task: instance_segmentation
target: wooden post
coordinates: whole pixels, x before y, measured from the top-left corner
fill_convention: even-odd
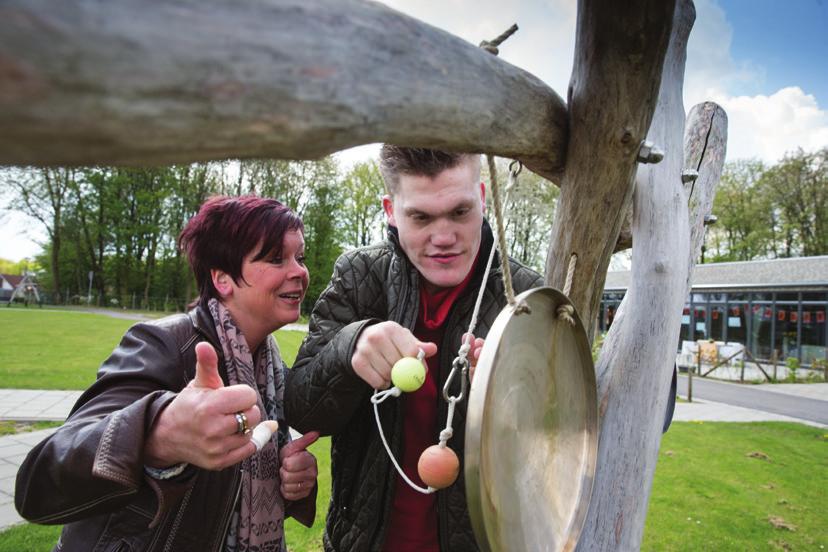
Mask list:
[[[740,383],[744,383],[744,378],[745,364],[743,363],[741,364],[740,375]]]
[[[633,258],[631,283],[603,345],[596,367],[601,423],[598,456],[592,498],[583,533],[577,547],[577,551],[638,550],[640,545],[663,426],[663,420],[681,326],[680,319],[694,262],[700,251],[704,215],[709,214],[725,155],[726,118],[721,108],[710,102],[694,107],[685,122],[682,95],[686,41],[695,16],[692,2],[680,0],[675,9],[672,35],[665,58],[656,111],[647,138],[664,149],[664,159],[658,164],[639,165],[633,196],[632,236]],[[573,239],[599,239],[592,229],[603,224],[597,216],[593,224],[572,226],[566,244],[553,243],[550,256],[564,256],[563,265]],[[595,269],[592,286],[599,286],[604,277]],[[592,107],[605,104],[597,96]],[[578,228],[589,228],[590,232],[571,232]],[[691,170],[698,178],[685,179]],[[572,123],[573,141],[577,127]],[[561,198],[568,192],[564,184]],[[580,297],[587,303],[586,293]],[[578,277],[577,268],[573,288]]]
[[[687,395],[688,402],[692,403],[692,392],[693,370],[693,365],[688,366],[688,397]],[[698,373],[701,374],[701,352],[698,346],[698,341],[697,344],[697,365]]]
[[[773,368],[773,381],[776,382],[777,380],[777,362],[778,364],[777,350],[773,348],[771,359],[772,364]]]
[[[609,261],[617,241],[627,208],[631,202],[642,142],[647,136],[659,96],[662,74],[674,61],[665,62],[677,0],[644,0],[632,3],[614,2],[610,0],[579,0],[578,5],[575,58],[569,89],[570,133],[563,178],[549,244],[546,266],[546,284],[564,290],[571,256],[577,255],[569,297],[583,320],[591,321],[597,316]],[[677,136],[679,152],[684,114],[682,108],[678,116]],[[662,149],[668,147],[660,137],[652,137]],[[591,323],[586,329],[592,341]],[[684,51],[680,53],[683,72]],[[679,158],[677,172],[682,169]]]

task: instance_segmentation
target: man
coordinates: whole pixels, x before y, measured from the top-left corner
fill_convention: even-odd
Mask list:
[[[424,350],[428,367],[426,382],[420,390],[383,403],[379,407],[384,434],[404,471],[416,484],[423,485],[416,471],[417,460],[424,449],[437,442],[448,413],[441,392],[469,324],[494,237],[484,218],[485,188],[480,179],[480,156],[384,145],[381,151],[381,169],[388,193],[382,200],[389,228],[387,241],[345,253],[337,262],[328,288],[323,292],[311,315],[309,333],[286,380],[286,420],[300,432],[316,430],[332,435],[332,497],[324,539],[325,549],[341,551],[388,550],[477,550],[466,507],[463,473],[452,486],[427,496],[412,489],[398,476],[382,445],[369,398],[373,390],[389,387],[391,366],[399,359]],[[476,333],[484,337],[506,301],[497,258],[485,285],[487,289],[479,315]],[[543,284],[540,275],[512,260],[511,269],[516,293]],[[448,443],[463,461],[465,400],[458,404],[453,423],[454,434]],[[471,359],[479,357],[482,339],[475,339]]]

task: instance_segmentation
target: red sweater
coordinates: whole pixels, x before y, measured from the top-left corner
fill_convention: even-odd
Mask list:
[[[425,495],[413,489],[397,473],[393,507],[383,550],[394,552],[420,552],[439,551],[437,504],[437,493]],[[442,398],[436,384],[439,378],[439,353],[425,360],[428,368],[425,382],[421,388],[413,393],[404,393],[400,398],[404,417],[402,458],[398,459],[404,472],[417,486],[426,487],[417,473],[417,464],[422,451],[439,442],[439,433],[443,428],[437,428],[437,404]],[[421,283],[420,290],[420,308],[414,334],[421,341],[435,343],[440,351],[445,321],[454,302],[467,286],[474,272],[472,269],[466,279],[457,286],[429,294]]]

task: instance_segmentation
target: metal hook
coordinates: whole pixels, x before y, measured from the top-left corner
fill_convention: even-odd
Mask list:
[[[517,176],[522,172],[523,166],[521,162],[517,160],[514,160],[510,162],[509,166],[509,170],[512,175],[516,177]],[[518,166],[516,170],[513,168],[516,163]]]
[[[443,397],[447,402],[458,401],[462,400],[467,390],[467,382],[468,378],[466,376],[469,366],[469,362],[467,358],[462,358],[458,357],[453,361],[451,371],[443,387]],[[462,376],[461,379],[461,391],[459,396],[454,397],[449,394],[449,389],[458,369],[460,370]]]

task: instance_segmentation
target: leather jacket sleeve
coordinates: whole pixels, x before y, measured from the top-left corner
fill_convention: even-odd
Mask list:
[[[143,472],[143,453],[145,439],[157,416],[187,383],[182,357],[170,332],[154,324],[137,324],[127,332],[120,344],[100,368],[96,382],[81,396],[64,425],[34,448],[21,465],[16,481],[15,504],[22,517],[37,523],[67,523],[128,506],[141,489],[146,495],[150,486],[155,493],[157,506],[154,524],[169,507],[174,506],[192,482],[195,470],[191,468],[176,478],[165,481],[150,480]]]
[[[290,426],[303,433],[314,430],[324,435],[334,434],[347,424],[356,410],[367,401],[371,387],[354,373],[351,362],[357,340],[361,332],[366,326],[380,321],[372,318],[364,319],[357,298],[357,287],[360,279],[358,270],[346,254],[338,259],[329,285],[316,303],[309,322],[309,332],[300,349],[293,367],[287,374],[285,396],[285,417]]]

